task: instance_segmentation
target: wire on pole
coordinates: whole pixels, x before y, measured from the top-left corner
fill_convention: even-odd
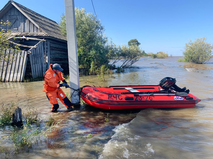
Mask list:
[[[95,15],[97,18],[97,16],[93,2],[93,0],[91,0],[91,1]]]

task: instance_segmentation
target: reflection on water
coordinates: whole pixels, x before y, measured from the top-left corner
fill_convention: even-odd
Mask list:
[[[161,79],[168,76],[176,78],[178,86],[190,89],[191,93],[203,100],[193,108],[181,109],[147,109],[132,111],[111,111],[96,109],[86,105],[82,105],[80,110],[76,110],[72,112],[64,112],[65,106],[60,103],[59,113],[50,113],[51,106],[42,91],[43,87],[43,81],[26,83],[0,83],[0,104],[8,107],[12,101],[25,112],[30,108],[39,113],[40,120],[47,121],[51,116],[58,123],[47,136],[47,140],[35,145],[32,150],[17,155],[17,158],[97,158],[105,159],[110,158],[142,158],[146,159],[157,158],[167,159],[174,158],[192,158],[196,159],[201,158],[212,158],[213,138],[212,114],[213,92],[213,64],[211,61],[204,66],[210,69],[193,71],[188,71],[182,66],[186,63],[177,63],[177,57],[171,57],[167,59],[160,59],[142,58],[135,64],[136,68],[132,69],[127,69],[124,73],[109,75],[105,75],[105,80],[102,80],[96,76],[84,76],[80,77],[80,86],[89,85],[103,86],[116,85],[128,85],[132,84],[147,85],[158,84]],[[7,128],[0,128],[0,135],[1,139],[11,133]],[[70,90],[63,88],[66,93],[70,93]]]

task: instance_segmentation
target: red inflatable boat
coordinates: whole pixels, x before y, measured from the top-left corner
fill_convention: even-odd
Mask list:
[[[190,92],[184,88],[179,88],[174,84],[176,81],[171,82],[172,77],[167,77],[160,81],[160,85],[138,85],[118,86],[100,87],[90,86],[86,86],[82,87],[81,92],[81,98],[88,104],[94,107],[105,109],[111,109],[115,110],[126,109],[130,109],[153,108],[182,108],[193,107],[201,100],[193,95],[188,93]],[[167,78],[171,78],[170,80]]]

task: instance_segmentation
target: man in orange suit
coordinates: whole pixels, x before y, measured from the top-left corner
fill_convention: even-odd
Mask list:
[[[52,112],[57,112],[57,110],[59,107],[57,98],[66,106],[69,111],[73,110],[74,106],[73,108],[72,104],[63,91],[60,87],[64,86],[64,87],[68,88],[69,86],[66,81],[64,77],[63,76],[62,72],[63,70],[59,64],[55,63],[56,64],[51,64],[50,63],[49,68],[46,72],[44,76],[44,78],[45,84],[44,82],[44,87],[43,91],[45,92],[47,97],[49,101],[52,105],[51,113]],[[62,84],[60,84],[60,81],[62,81]]]

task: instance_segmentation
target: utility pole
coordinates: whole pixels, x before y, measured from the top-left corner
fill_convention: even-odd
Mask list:
[[[79,71],[78,62],[77,43],[76,33],[75,18],[75,13],[74,0],[65,0],[65,11],[66,21],[67,39],[68,51],[69,69],[70,84],[71,90],[71,102],[76,104],[80,104],[80,97],[78,91],[74,91],[74,90],[79,89]]]

